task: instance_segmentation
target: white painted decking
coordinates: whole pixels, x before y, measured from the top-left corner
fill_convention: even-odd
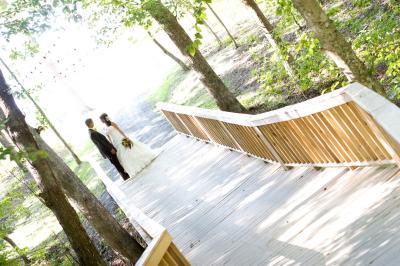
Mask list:
[[[398,168],[361,168],[351,171],[345,168],[331,168],[319,171],[308,168],[295,168],[287,172],[273,164],[266,164],[260,160],[235,152],[181,136],[176,136],[168,144],[156,160],[137,177],[120,185],[121,190],[125,193],[128,208],[133,204],[162,225],[169,231],[178,247],[193,265],[378,265],[400,265],[400,176]]]

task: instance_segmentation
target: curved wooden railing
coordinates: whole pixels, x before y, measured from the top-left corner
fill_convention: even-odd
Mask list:
[[[309,166],[322,167],[343,166],[354,167],[375,165],[396,164],[400,165],[400,109],[381,96],[358,83],[354,83],[335,91],[294,105],[277,110],[257,115],[240,114],[161,103],[158,107],[177,132],[208,142],[212,142],[249,155],[257,157],[269,162],[279,163],[286,169],[292,166]]]

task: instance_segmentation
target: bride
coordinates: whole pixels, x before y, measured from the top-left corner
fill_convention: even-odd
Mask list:
[[[118,159],[123,167],[130,177],[133,177],[143,169],[155,159],[156,155],[152,150],[142,143],[134,139],[127,137],[124,132],[120,129],[118,125],[110,120],[107,114],[103,113],[100,117],[100,119],[107,127],[106,134],[109,139],[113,144],[117,151],[117,155]],[[123,139],[129,139],[133,144],[130,148],[123,145]]]

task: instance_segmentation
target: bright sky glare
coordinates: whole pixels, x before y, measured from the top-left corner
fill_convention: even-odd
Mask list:
[[[40,44],[40,52],[37,56],[24,61],[20,60],[16,62],[8,61],[18,75],[24,85],[29,88],[41,84],[43,88],[38,94],[41,104],[55,123],[64,133],[66,139],[72,139],[75,145],[82,145],[86,139],[87,132],[83,122],[88,115],[96,119],[102,111],[111,114],[128,105],[138,97],[143,97],[160,85],[165,77],[174,67],[174,63],[155,46],[151,40],[142,38],[144,32],[136,31],[138,41],[134,43],[124,36],[109,47],[103,46],[98,46],[92,36],[93,32],[81,25],[71,23],[67,25],[63,31],[45,33],[37,40]],[[27,114],[27,118],[30,123],[35,124],[35,116],[31,105],[24,103],[23,108]],[[176,48],[166,36],[161,35],[162,42],[170,49],[176,52]],[[86,107],[93,109],[90,113],[85,113]]]

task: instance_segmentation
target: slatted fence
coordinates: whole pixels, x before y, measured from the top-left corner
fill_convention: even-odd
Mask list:
[[[292,166],[310,166],[321,167],[344,166],[353,167],[377,165],[396,164],[400,165],[400,110],[384,98],[358,83],[355,83],[335,91],[304,102],[273,111],[257,115],[240,114],[161,103],[159,108],[177,132],[208,142],[214,143],[271,162],[280,164],[286,169]]]

